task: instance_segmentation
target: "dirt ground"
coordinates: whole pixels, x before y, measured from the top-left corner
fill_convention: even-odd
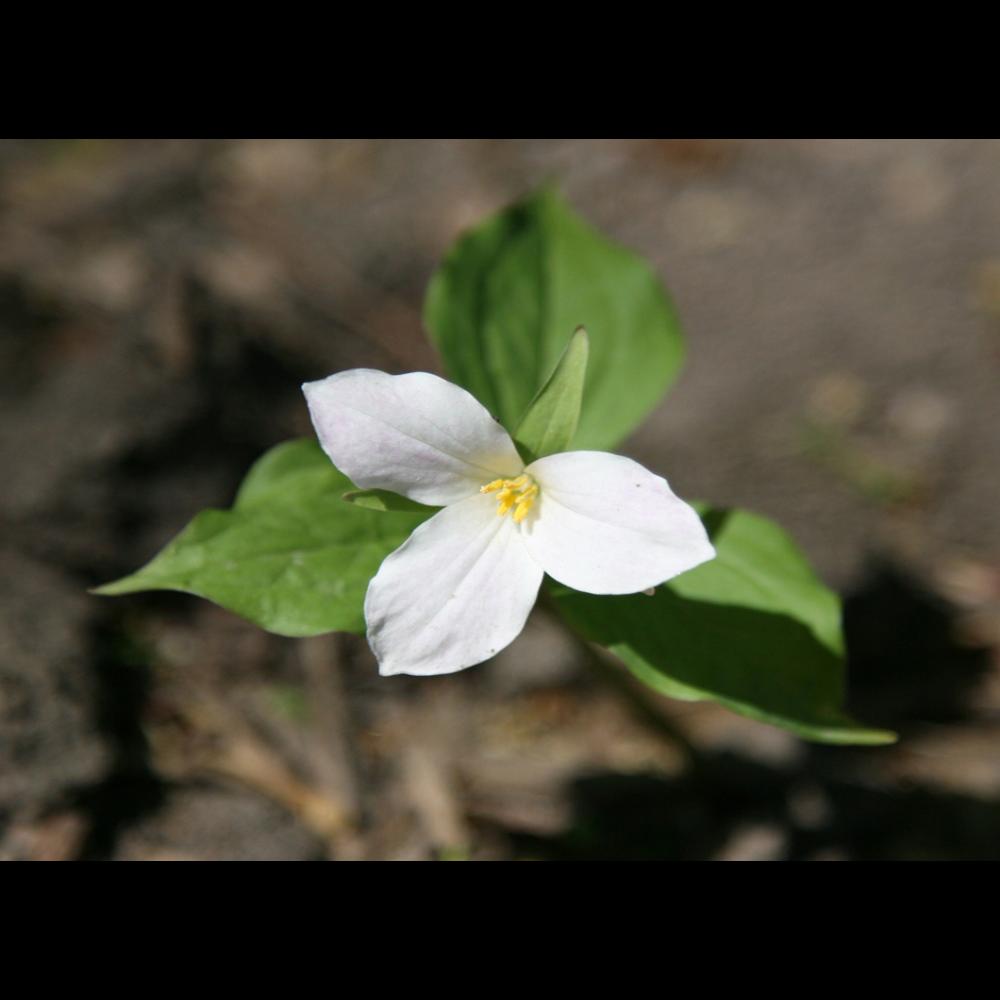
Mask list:
[[[992,141],[4,141],[0,157],[0,857],[11,859],[706,859],[1000,858],[1000,143]],[[299,642],[270,636],[205,602],[174,593],[98,599],[85,590],[138,568],[205,506],[227,506],[247,466],[270,445],[311,431],[298,385],[347,367],[438,370],[419,320],[423,291],[435,265],[461,229],[546,180],[555,180],[583,216],[651,260],[673,293],[688,337],[689,361],[673,393],[622,450],[666,476],[680,496],[754,508],[786,526],[845,600],[852,711],[867,723],[899,729],[898,746],[868,749],[819,747],[710,705],[661,700],[619,676],[593,675],[575,646],[539,611],[516,643],[489,664],[441,679],[379,678],[363,639],[334,635]]]

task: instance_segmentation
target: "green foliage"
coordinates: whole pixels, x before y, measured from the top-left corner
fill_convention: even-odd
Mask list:
[[[574,334],[549,379],[529,406],[512,436],[524,460],[529,463],[544,456],[567,450],[576,432],[581,410],[589,350],[587,331],[580,327]]]
[[[621,597],[593,596],[555,587],[555,603],[568,622],[589,639],[609,648],[643,681],[663,694],[685,700],[712,699],[741,714],[786,728],[803,737],[821,742],[875,744],[893,742],[894,733],[862,727],[843,712],[844,672],[839,599],[819,581],[789,537],[772,522],[747,512],[707,509],[701,514],[718,553],[716,558],[658,588],[652,597],[640,594]]]
[[[385,512],[401,512],[422,513],[429,516],[438,509],[419,503],[401,495],[385,490],[371,489],[369,490],[352,490],[344,493],[342,499],[348,502],[367,509]]]
[[[315,442],[307,439],[284,443],[270,450],[253,466],[240,489],[232,510],[204,510],[147,565],[132,575],[97,589],[98,594],[117,595],[152,590],[177,590],[204,597],[279,635],[306,636],[337,630],[364,634],[363,600],[368,583],[383,559],[403,542],[428,513],[380,513],[341,499],[353,484],[336,470]]]
[[[599,235],[552,192],[545,189],[489,219],[460,239],[430,284],[425,320],[452,379],[470,390],[509,428],[526,462],[566,449],[611,449],[648,414],[677,375],[684,349],[674,312],[658,280],[645,262]],[[711,699],[741,714],[786,728],[805,738],[832,743],[887,743],[895,734],[861,727],[844,713],[844,667],[839,600],[818,580],[787,535],[771,522],[746,512],[703,509],[702,516],[718,552],[717,558],[661,586],[653,596],[600,597],[553,586],[554,604],[573,628],[616,654],[638,678],[665,695],[688,700]],[[199,594],[282,636],[305,636],[336,630],[364,633],[363,599],[380,562],[435,510],[382,490],[356,490],[312,440],[299,440],[269,450],[250,470],[231,509],[202,511],[149,565],[95,592],[110,595],[165,589]]]
[[[645,261],[602,236],[570,210],[556,194],[546,189],[493,216],[460,239],[432,280],[425,305],[425,323],[444,360],[449,377],[476,395],[507,428],[515,427],[577,328],[584,325],[589,333],[591,358],[584,391],[585,404],[572,447],[596,450],[614,448],[656,406],[678,372],[684,349],[675,313],[659,280]]]

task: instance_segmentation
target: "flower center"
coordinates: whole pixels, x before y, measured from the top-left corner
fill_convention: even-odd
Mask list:
[[[513,521],[518,524],[526,518],[539,494],[539,488],[530,475],[523,474],[513,479],[497,479],[481,487],[479,492],[483,494],[497,492],[498,507],[497,512],[498,516],[503,517],[513,508]]]

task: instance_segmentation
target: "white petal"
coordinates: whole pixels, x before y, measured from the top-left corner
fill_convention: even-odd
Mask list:
[[[600,452],[568,452],[542,458],[526,468],[541,488],[536,507],[522,525],[524,541],[529,551],[550,576],[573,589],[596,594],[625,594],[643,591],[713,558],[715,553],[697,513],[672,493],[666,481],[629,458]]]
[[[499,518],[494,495],[474,496],[444,509],[416,529],[407,541],[385,559],[369,586],[364,604],[369,640],[383,675],[402,673],[425,675],[450,673],[484,661],[509,644],[520,633],[535,602],[544,572],[524,548],[521,534],[510,517]]]
[[[376,370],[356,369],[332,375],[325,379],[302,386],[320,443],[337,468],[361,488],[378,488],[397,492],[424,504],[445,505],[470,496],[482,485],[498,477],[518,475],[524,466],[507,432],[470,393],[428,372],[394,376]]]

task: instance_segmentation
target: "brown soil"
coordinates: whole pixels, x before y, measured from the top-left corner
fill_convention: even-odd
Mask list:
[[[1000,143],[994,141],[488,142],[6,141],[0,148],[0,858],[1000,858]],[[462,228],[551,177],[594,224],[649,257],[673,291],[689,340],[689,362],[674,392],[623,450],[666,475],[680,495],[753,508],[785,524],[845,598],[853,710],[867,722],[901,730],[897,747],[866,750],[818,747],[716,708],[622,694],[586,669],[573,645],[539,612],[522,638],[493,662],[447,679],[378,678],[364,640],[339,635],[300,642],[272,637],[202,601],[169,593],[100,600],[85,589],[137,568],[205,506],[226,506],[249,463],[271,444],[310,431],[298,384],[343,368],[436,369],[419,321],[423,291],[436,262]]]

